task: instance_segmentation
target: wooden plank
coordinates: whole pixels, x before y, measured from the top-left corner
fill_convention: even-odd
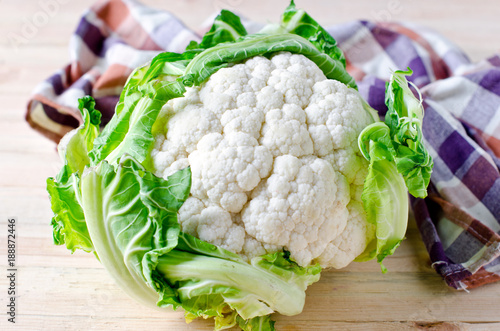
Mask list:
[[[480,290],[482,298],[476,296],[470,300],[457,300],[461,296],[469,294],[448,290],[435,286],[435,293],[419,297],[433,277],[429,275],[398,274],[398,277],[378,276],[364,273],[347,277],[341,273],[327,273],[319,283],[313,285],[308,289],[306,305],[302,314],[290,317],[275,315],[278,324],[299,324],[307,321],[327,325],[332,322],[356,321],[363,323],[375,322],[422,321],[461,321],[465,311],[468,312],[468,322],[498,322],[498,317],[489,313],[485,301],[498,298],[498,291]],[[31,266],[20,266],[18,271],[19,287],[19,301],[23,311],[33,315],[60,316],[93,316],[100,318],[118,319],[125,316],[140,319],[145,316],[166,319],[179,314],[168,309],[158,310],[144,307],[127,297],[125,293],[118,288],[103,268],[91,268],[87,267],[73,268],[61,264],[56,266],[35,267]],[[411,285],[415,277],[421,281],[422,285],[419,289]],[[331,290],[331,282],[339,284],[335,290]],[[31,281],[33,276],[37,275],[36,282]],[[39,304],[46,301],[46,305]]]
[[[184,331],[201,330],[213,331],[213,327],[201,321],[195,321],[188,325],[183,320],[182,316],[160,319],[147,316],[139,319],[126,317],[119,320],[112,320],[105,318],[95,318],[75,316],[71,315],[67,316],[50,316],[49,320],[43,315],[25,315],[26,320],[21,320],[16,329],[21,330],[49,329],[54,331],[79,330],[85,331],[90,330],[142,330],[146,324],[152,330],[173,330]],[[284,323],[277,324],[278,330],[287,331],[310,330],[339,330],[362,331],[394,331],[417,330],[440,331],[456,331],[463,330],[476,331],[496,330],[500,328],[500,324],[496,323],[470,323],[442,322],[438,323],[426,322],[372,322],[364,323],[342,322],[330,322],[326,325],[308,321],[302,321],[298,324]],[[237,330],[237,328],[233,328],[229,330]]]

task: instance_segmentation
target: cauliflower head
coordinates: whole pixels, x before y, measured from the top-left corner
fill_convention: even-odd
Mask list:
[[[151,155],[156,175],[165,178],[182,168],[191,166],[192,182],[190,196],[179,211],[178,218],[182,231],[238,254],[249,260],[263,254],[283,249],[290,252],[290,257],[303,267],[319,262],[322,267],[343,268],[365,250],[366,246],[375,236],[375,226],[367,222],[361,199],[364,180],[367,174],[368,165],[358,148],[357,137],[363,129],[375,120],[364,107],[358,92],[340,82],[326,78],[317,65],[303,55],[281,52],[269,58],[257,56],[235,65],[219,70],[200,86],[187,89],[184,97],[171,100],[163,108],[159,116],[161,128],[155,137],[155,144]]]

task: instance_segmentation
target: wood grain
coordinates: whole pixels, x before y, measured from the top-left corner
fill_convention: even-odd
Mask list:
[[[1,330],[212,330],[212,322],[200,320],[186,326],[182,313],[166,309],[161,311],[143,307],[129,298],[119,289],[92,255],[79,252],[72,254],[63,247],[53,245],[50,225],[51,211],[45,188],[45,178],[55,175],[61,165],[53,144],[29,128],[24,119],[25,107],[30,94],[36,84],[67,63],[69,39],[82,13],[93,1],[61,1],[47,22],[22,44],[12,42],[13,34],[22,35],[23,24],[33,18],[50,0],[1,0],[0,5],[0,261],[0,325]],[[343,270],[324,272],[320,281],[309,288],[304,313],[294,317],[276,316],[277,330],[500,330],[500,284],[491,284],[467,293],[450,290],[430,267],[428,256],[412,220],[408,234],[408,238],[393,257],[388,258],[386,265],[390,271],[384,276],[375,262],[353,264]],[[296,0],[297,5],[305,8],[324,25],[356,19],[411,21],[436,29],[461,47],[474,60],[480,60],[499,50],[498,1],[396,1],[342,1]],[[275,20],[289,1],[211,0],[144,0],[147,5],[169,10],[178,16],[194,30],[211,14],[223,7],[241,12],[249,18],[263,22]],[[7,280],[6,222],[8,216],[17,216],[18,312],[16,325],[9,324],[5,315]]]

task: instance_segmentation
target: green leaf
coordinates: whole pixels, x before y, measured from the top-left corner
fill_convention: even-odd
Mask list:
[[[215,19],[211,28],[203,37],[201,43],[191,42],[190,45],[185,50],[193,50],[197,49],[202,50],[209,48],[221,43],[228,42],[233,42],[243,36],[247,35],[247,31],[242,24],[240,18],[233,13],[227,10],[222,10],[220,14]]]
[[[396,151],[395,158],[396,165],[398,170],[403,176],[409,191],[414,197],[424,198],[427,194],[427,187],[429,183],[432,171],[433,163],[432,158],[424,146],[422,130],[421,130],[424,113],[422,105],[420,100],[416,99],[409,87],[405,76],[411,75],[412,71],[408,67],[408,71],[397,71],[392,75],[391,80],[387,83],[386,94],[386,103],[388,110],[385,118],[385,122],[389,128],[393,139],[393,146]]]
[[[263,33],[246,36],[241,38],[237,42],[220,44],[204,51],[195,57],[186,68],[185,74],[178,79],[186,86],[199,85],[205,81],[214,73],[220,69],[225,67],[232,63],[236,63],[258,55],[268,56],[268,55],[282,51],[287,51],[297,54],[301,54],[307,57],[317,65],[323,72],[327,78],[338,80],[345,84],[350,84],[352,79],[343,75],[344,69],[339,70],[339,62],[316,48],[314,44],[299,35],[288,33],[278,33],[268,34]]]
[[[161,109],[168,100],[183,96],[185,89],[183,85],[175,81],[176,77],[182,73],[190,57],[194,56],[196,52],[188,52],[181,54],[166,52],[158,55],[149,64],[138,69],[131,75],[121,95],[117,105],[115,115],[105,128],[99,137],[95,139],[93,148],[89,154],[93,166],[105,159],[111,163],[116,163],[120,156],[127,154],[132,156],[141,163],[147,165],[150,150],[154,140],[152,128]]]
[[[384,122],[377,122],[370,125],[361,132],[358,138],[359,149],[366,159],[370,161],[368,174],[365,180],[362,196],[363,205],[366,212],[368,221],[376,225],[376,237],[373,242],[369,244],[364,253],[357,257],[356,261],[365,261],[376,257],[385,273],[387,269],[381,264],[385,257],[392,254],[404,238],[407,226],[408,214],[408,191],[415,196],[424,198],[427,194],[427,188],[432,170],[432,160],[423,143],[423,135],[421,129],[423,114],[422,104],[415,97],[409,88],[405,76],[411,74],[411,70],[405,71],[396,71],[392,76],[386,87],[386,102],[388,109]]]
[[[51,208],[54,214],[51,224],[53,228],[53,239],[55,244],[60,245],[65,244],[67,248],[72,252],[79,249],[89,252],[95,251],[89,235],[83,211],[78,197],[79,189],[79,178],[76,173],[70,174],[68,172],[69,167],[65,165],[60,173],[58,180],[51,178],[47,178],[47,190],[49,194],[51,203]]]
[[[101,113],[95,109],[95,102],[93,98],[87,95],[86,97],[79,99],[79,109],[82,115],[83,124],[63,137],[58,147],[59,154],[62,160],[67,167],[68,173],[81,173],[86,165],[90,164],[90,160],[88,154],[92,147],[95,139],[99,134],[100,130],[99,125],[100,123]]]
[[[80,207],[79,186],[80,177],[85,167],[91,162],[87,154],[93,145],[94,139],[98,136],[101,113],[95,109],[95,102],[92,97],[87,96],[78,100],[83,120],[83,124],[66,135],[61,141],[58,147],[59,154],[64,164],[56,178],[47,178],[47,189],[51,202],[51,208],[54,214],[51,224],[53,228],[53,235],[54,243],[60,245],[65,244],[67,248],[73,252],[77,249],[81,249],[88,252],[92,252],[94,248],[89,236],[82,208]]]
[[[271,320],[270,315],[262,316],[253,318],[249,320],[245,320],[238,316],[236,318],[239,327],[244,331],[273,331],[275,330],[274,326],[275,322]]]
[[[128,154],[133,156],[141,162],[144,162],[148,157],[151,146],[154,140],[152,132],[152,127],[162,106],[171,98],[182,96],[185,91],[183,86],[175,82],[153,81],[130,93],[120,114],[115,116],[95,142],[94,148],[90,154],[94,165],[105,159],[112,163],[116,162],[121,155]],[[152,95],[148,93],[155,91]]]
[[[368,174],[365,180],[365,188],[362,194],[363,205],[367,214],[367,220],[372,223],[376,224],[376,238],[374,243],[370,244],[363,254],[356,259],[356,261],[365,261],[376,257],[382,268],[383,273],[387,271],[382,262],[388,255],[392,255],[403,239],[404,239],[407,227],[408,211],[408,196],[406,187],[402,176],[398,173],[394,163],[385,159],[381,159],[370,163]]]
[[[84,122],[86,122],[85,117],[88,116],[90,124],[98,127],[101,121],[101,113],[96,109],[95,108],[95,100],[90,96],[86,96],[82,98],[81,97],[78,101],[79,105],[79,107],[78,107],[82,114],[84,119]]]
[[[335,73],[330,75],[335,79],[338,80],[351,87],[357,89],[357,88],[354,78],[347,73],[346,68],[346,63],[344,55],[340,48],[338,47],[335,39],[320,25],[302,9],[297,9],[293,1],[292,1],[283,14],[281,20],[281,27],[286,31],[303,37],[313,44],[317,49],[330,56],[332,60],[335,64],[334,69]]]
[[[216,316],[227,304],[239,314],[245,320],[270,314],[277,311],[285,315],[295,315],[302,311],[305,300],[305,290],[307,286],[319,280],[321,268],[317,266],[303,268],[284,258],[284,253],[280,252],[272,255],[254,258],[250,264],[240,259],[235,260],[233,254],[229,253],[227,259],[219,254],[213,256],[212,251],[221,249],[206,243],[207,253],[183,251],[181,241],[185,239],[199,241],[194,237],[184,234],[179,239],[179,247],[160,257],[157,269],[177,290],[178,295],[184,309],[196,316]]]
[[[166,180],[156,177],[147,171],[135,160],[127,155],[120,159],[116,169],[105,161],[94,167],[87,169],[81,180],[82,205],[89,232],[97,254],[101,262],[122,289],[140,301],[153,306],[159,297],[155,288],[156,281],[150,273],[143,273],[144,268],[148,269],[157,262],[158,256],[172,250],[177,244],[179,229],[177,221],[177,212],[189,193],[191,180],[189,168],[179,171]],[[173,292],[173,289],[165,288],[165,291]]]
[[[149,158],[150,150],[154,141],[152,129],[159,113],[164,104],[170,99],[182,96],[185,91],[184,87],[180,84],[176,82],[166,81],[153,81],[137,88],[136,92],[138,99],[134,105],[133,109],[125,109],[122,113],[126,118],[122,118],[116,132],[120,130],[127,131],[121,141],[109,140],[110,145],[105,146],[115,145],[106,157],[106,160],[111,163],[115,163],[122,155],[127,154],[132,156],[141,163],[145,163]]]

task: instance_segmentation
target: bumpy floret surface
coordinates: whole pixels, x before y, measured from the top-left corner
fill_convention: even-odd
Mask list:
[[[374,227],[367,222],[361,201],[361,193],[368,165],[357,148],[357,138],[362,129],[374,120],[363,107],[358,92],[339,82],[328,79],[314,63],[302,55],[280,53],[269,58],[258,56],[236,65],[219,70],[200,86],[188,89],[184,97],[172,100],[162,109],[160,116],[165,123],[163,131],[157,134],[152,156],[156,174],[165,178],[179,169],[190,166],[192,173],[191,195],[179,211],[179,221],[183,231],[238,254],[248,260],[265,253],[284,249],[290,252],[290,257],[302,266],[319,263],[324,267],[343,268],[365,249],[367,244],[374,236]]]

